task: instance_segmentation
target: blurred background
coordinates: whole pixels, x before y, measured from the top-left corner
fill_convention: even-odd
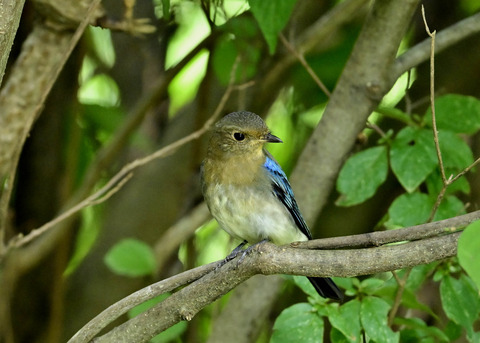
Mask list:
[[[208,1],[166,0],[137,0],[133,5],[126,1],[104,0],[105,16],[102,27],[89,27],[56,82],[22,152],[10,212],[11,224],[6,240],[19,233],[26,234],[55,217],[92,174],[89,193],[105,184],[121,167],[199,129],[213,113],[226,89],[232,68],[238,56],[235,84],[247,84],[235,90],[222,110],[223,114],[239,110],[252,111],[265,118],[273,133],[285,143],[268,147],[287,173],[291,172],[304,145],[320,120],[328,98],[280,39],[267,42],[247,0]],[[202,201],[199,184],[199,170],[208,137],[203,136],[173,153],[136,170],[132,179],[106,202],[83,210],[53,247],[29,270],[18,279],[10,297],[14,342],[63,342],[105,308],[142,287],[190,268],[224,258],[236,244],[211,219]],[[307,62],[331,92],[350,54],[369,7],[369,1],[357,1],[358,10],[332,24],[327,34],[315,35],[319,20],[343,2],[324,0],[301,0],[286,7],[284,37],[296,47],[302,46]],[[312,231],[315,238],[371,232],[382,219],[393,199],[404,191],[390,174],[375,196],[360,205],[341,207],[334,205],[339,193],[333,192]],[[438,94],[455,93],[480,97],[480,39],[477,35],[441,52],[436,59],[436,89]],[[430,28],[439,31],[478,11],[478,0],[440,1],[424,1]],[[228,300],[227,295],[204,310],[188,324],[182,323],[158,341],[205,342],[209,336],[213,320]],[[426,62],[411,72],[409,96],[412,112],[422,114],[429,105],[429,66]],[[34,1],[28,1],[25,7],[10,59],[12,64],[20,52],[22,44],[37,21],[42,20]],[[259,341],[267,341],[273,320],[282,308],[304,296],[289,283],[277,305],[260,331]],[[418,10],[402,45],[403,51],[427,38]],[[386,106],[405,108],[405,75],[382,102]],[[378,138],[372,130],[366,129],[358,138],[356,152],[375,143]],[[466,201],[477,210],[480,190],[478,175],[470,176],[472,190]],[[149,19],[120,31],[115,23],[127,21],[130,17]],[[480,156],[478,134],[469,141],[475,156]],[[401,123],[387,118],[382,123],[383,127],[397,129]]]

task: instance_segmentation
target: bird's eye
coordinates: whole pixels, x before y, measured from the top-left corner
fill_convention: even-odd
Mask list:
[[[243,133],[239,132],[235,132],[233,135],[234,139],[237,141],[243,141],[245,139],[245,135]]]

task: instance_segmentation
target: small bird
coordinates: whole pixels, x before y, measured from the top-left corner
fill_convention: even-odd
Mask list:
[[[311,233],[300,212],[290,185],[284,172],[272,156],[264,147],[265,143],[282,143],[281,139],[272,134],[263,120],[252,112],[241,111],[228,114],[213,126],[206,157],[202,165],[202,191],[210,212],[224,230],[232,236],[243,241],[234,251],[239,250],[246,242],[253,244],[266,240],[278,245],[282,245],[297,241],[304,241],[312,239]],[[308,277],[310,281],[318,293],[323,297],[341,300],[344,296],[330,278]]]

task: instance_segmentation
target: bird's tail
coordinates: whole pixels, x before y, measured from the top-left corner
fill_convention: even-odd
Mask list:
[[[329,298],[342,301],[344,296],[343,294],[336,285],[330,278],[312,277],[308,277],[309,281],[311,282],[315,289],[321,296],[325,298]]]

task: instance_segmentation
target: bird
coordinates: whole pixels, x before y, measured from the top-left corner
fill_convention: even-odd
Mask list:
[[[237,111],[226,115],[212,127],[206,155],[201,167],[202,192],[208,208],[220,227],[233,237],[243,241],[232,253],[233,255],[247,243],[253,245],[266,240],[278,245],[288,244],[295,241],[304,241],[312,239],[311,233],[299,209],[289,182],[281,167],[265,147],[265,143],[284,143],[281,139],[271,133],[263,119],[253,112]],[[308,277],[318,294],[325,298],[343,300],[343,294],[330,278],[318,277]]]

